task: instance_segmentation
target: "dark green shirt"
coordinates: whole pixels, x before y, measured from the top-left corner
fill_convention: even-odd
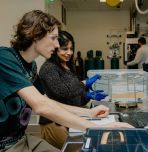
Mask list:
[[[0,149],[4,148],[5,146],[17,141],[24,133],[29,121],[31,113],[31,109],[22,98],[17,95],[16,92],[21,89],[30,86],[32,86],[35,81],[37,77],[37,73],[35,61],[30,64],[30,68],[24,64],[25,62],[17,51],[12,48],[0,47]]]

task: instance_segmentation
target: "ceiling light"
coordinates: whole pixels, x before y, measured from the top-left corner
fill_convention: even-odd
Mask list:
[[[100,2],[106,2],[106,0],[100,0]],[[120,0],[120,2],[123,2],[125,0]]]
[[[106,2],[106,0],[100,0],[100,2]]]
[[[116,7],[120,5],[121,2],[123,2],[123,0],[100,0],[100,2],[106,2],[106,4],[112,7]]]

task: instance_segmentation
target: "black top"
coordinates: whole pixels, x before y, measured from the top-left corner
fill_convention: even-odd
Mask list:
[[[84,84],[79,81],[78,77],[69,70],[64,69],[66,70],[60,68],[59,66],[52,62],[47,60],[42,66],[40,70],[39,75],[41,81],[44,87],[44,90],[47,96],[50,98],[65,104],[76,106],[83,106],[88,102],[85,98],[85,89]],[[42,122],[43,119],[41,118],[40,122],[42,125],[45,121]]]

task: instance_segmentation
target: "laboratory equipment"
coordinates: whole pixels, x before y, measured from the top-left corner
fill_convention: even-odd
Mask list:
[[[147,99],[148,91],[148,85],[147,80],[148,82],[147,74],[145,71],[138,69],[131,70],[127,69],[122,69],[118,70],[90,70],[87,72],[87,76],[90,77],[97,74],[101,75],[101,80],[95,82],[92,87],[95,90],[104,90],[104,94],[105,93],[109,95],[107,99],[104,100],[106,100],[114,102],[116,104],[118,103],[122,105],[122,108],[124,104],[126,109],[127,108],[134,105],[137,105],[137,103],[145,101]]]
[[[80,152],[120,152],[147,152],[148,150],[148,130],[146,129],[93,129],[95,128],[91,129],[92,128],[88,129],[84,137],[84,144]]]

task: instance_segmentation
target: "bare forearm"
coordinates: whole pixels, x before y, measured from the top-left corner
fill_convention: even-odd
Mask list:
[[[116,122],[117,123],[112,123],[104,125],[98,125],[94,123],[90,123],[92,122],[86,120],[71,113],[66,110],[61,106],[57,104],[58,103],[52,100],[48,99],[44,105],[43,108],[43,113],[40,113],[41,115],[54,121],[64,126],[71,128],[73,128],[84,131],[88,128],[95,128],[93,127],[100,128],[118,128],[122,127],[124,128],[129,127],[127,128],[132,128],[132,126],[128,124],[124,123]],[[55,106],[56,108],[53,107]]]
[[[68,111],[75,114],[79,116],[87,116],[91,117],[91,114],[90,109],[77,107],[76,106],[72,106],[64,104],[58,102],[59,105]]]
[[[84,131],[87,129],[85,128],[100,127],[106,127],[108,126],[99,125],[92,123],[78,116],[73,114],[74,113],[85,114],[90,113],[89,109],[78,108],[76,107],[65,106],[61,104],[57,104],[59,103],[46,97],[42,95],[32,86],[21,89],[17,92],[27,103],[34,111],[38,114],[62,125],[70,128],[70,127]],[[100,108],[103,109],[103,107],[95,107],[92,112],[92,113],[94,116],[98,115],[99,111]],[[114,127],[117,125],[113,124],[111,126],[109,125],[108,127]],[[70,110],[68,112],[67,109],[70,108]],[[74,112],[73,113],[69,112],[70,111]],[[122,125],[125,126],[127,125]],[[120,124],[119,125],[120,127]]]
[[[76,129],[83,130],[83,132],[86,128],[95,127],[100,127],[95,124],[91,123],[88,121],[84,119],[79,117],[68,111],[67,112],[68,107],[61,104],[58,103],[60,102],[57,102],[42,95],[32,86],[31,87],[27,87],[19,91],[18,92],[19,95],[31,106],[34,111],[38,114],[62,125],[67,127],[71,127]],[[82,109],[81,111],[81,108],[76,108],[75,112],[77,111],[78,113],[78,109],[82,112],[79,113],[84,113],[86,114],[88,109],[84,110]],[[75,109],[74,106],[73,108]],[[69,107],[70,109],[70,106]]]
[[[42,104],[42,108],[41,112],[37,113],[47,118],[64,126],[73,128],[78,129],[83,131],[87,129],[85,128],[95,127],[99,127],[99,126],[93,123],[91,123],[88,121],[73,114],[79,111],[82,111],[78,113],[81,114],[79,113],[87,115],[88,109],[86,109],[74,107],[71,108],[71,106],[65,106],[61,104],[59,106],[58,102],[56,102],[52,100],[47,98],[43,105]],[[73,113],[69,112],[71,110],[67,111],[68,107],[76,110],[72,110],[73,112]]]

